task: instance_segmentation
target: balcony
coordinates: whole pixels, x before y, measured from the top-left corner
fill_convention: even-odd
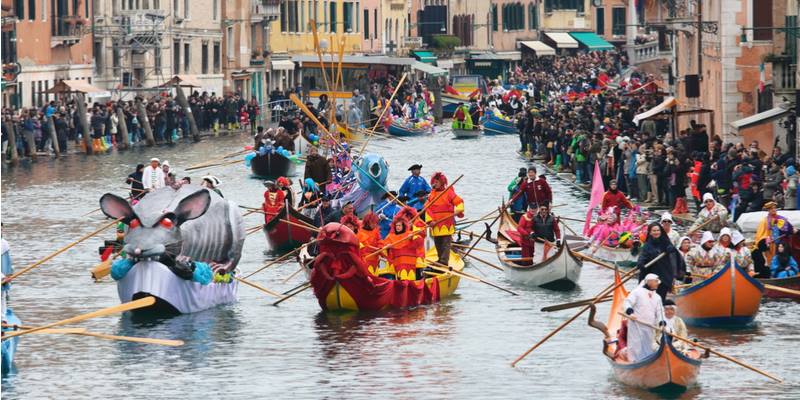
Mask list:
[[[51,27],[52,31],[51,42],[51,48],[59,46],[71,46],[78,43],[81,40],[82,36],[91,32],[91,26],[88,20],[80,16],[74,15],[70,16],[63,16],[52,19]]]
[[[659,46],[658,41],[652,41],[641,44],[637,44],[632,46],[630,65],[637,65],[667,57],[667,55],[659,50]]]
[[[260,22],[262,21],[267,22],[277,20],[280,16],[280,0],[251,0],[251,22]]]
[[[773,65],[773,89],[775,94],[788,95],[795,93],[797,86],[797,65],[794,59],[789,56],[782,56],[778,57],[773,57],[771,61]]]

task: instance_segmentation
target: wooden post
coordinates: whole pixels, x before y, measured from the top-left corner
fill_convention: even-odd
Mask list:
[[[186,97],[180,84],[175,84],[176,95],[176,99],[178,103],[182,108],[185,116],[188,120],[191,134],[195,142],[200,141],[199,131],[191,109],[189,105]]]
[[[120,150],[126,150],[129,146],[129,139],[127,125],[125,115],[121,107],[117,106],[116,109],[116,113],[118,120],[118,124],[117,128],[118,130],[118,134],[122,137],[117,140]]]
[[[49,132],[53,147],[56,158],[60,158],[60,147],[59,147],[57,135],[53,117],[51,116],[46,118],[48,119]]]
[[[434,96],[433,112],[434,120],[436,124],[441,124],[443,119],[443,115],[441,94],[442,90],[441,85],[439,85],[439,77],[430,77],[428,81],[429,86],[429,90]]]
[[[143,130],[145,135],[146,146],[155,146],[155,141],[152,130],[147,114],[146,109],[144,105],[141,100],[137,98],[135,101],[136,103],[138,114],[138,119]]]
[[[34,137],[34,133],[31,131],[27,131],[23,130],[24,135],[27,148],[27,150],[30,155],[31,160],[35,162],[37,157],[36,150],[36,146]]]
[[[10,161],[12,165],[17,165],[19,162],[19,157],[16,140],[17,123],[12,120],[7,122],[9,128],[8,131],[8,145],[11,151]]]
[[[83,93],[79,92],[75,94],[75,99],[77,111],[79,117],[85,150],[86,154],[89,155],[93,154],[92,142],[91,139],[90,130],[85,101],[85,97]]]

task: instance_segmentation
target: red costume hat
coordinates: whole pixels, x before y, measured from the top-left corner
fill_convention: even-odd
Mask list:
[[[442,182],[442,184],[446,186],[448,181],[447,180],[446,176],[441,172],[435,172],[431,178],[430,182],[431,182],[432,185],[437,180],[441,182]]]
[[[373,212],[370,212],[363,217],[362,222],[362,228],[369,230],[375,229],[375,227],[377,227],[379,223],[379,219],[378,215]]]
[[[276,182],[278,186],[289,186],[289,180],[285,177],[279,177]]]
[[[339,220],[340,224],[345,225],[352,225],[356,227],[357,229],[361,227],[361,223],[358,218],[354,215],[345,215]]]

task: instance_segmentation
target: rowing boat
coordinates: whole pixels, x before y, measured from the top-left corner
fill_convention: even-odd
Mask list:
[[[473,129],[457,129],[453,128],[452,131],[455,137],[459,139],[473,138],[477,138],[481,135],[481,131],[479,128]]]
[[[19,337],[13,337],[2,341],[2,374],[6,375],[12,370],[14,357],[17,349]],[[2,327],[3,332],[14,330],[13,326],[22,324],[21,320],[14,314],[11,308],[7,308],[3,319],[3,323],[9,325],[9,327]]]
[[[518,134],[518,130],[515,124],[514,120],[508,120],[500,118],[488,111],[481,119],[481,124],[484,135],[513,134]]]
[[[602,244],[598,249],[596,246],[589,247],[585,253],[588,255],[606,262],[611,263],[623,268],[627,268],[635,266],[637,262],[637,257],[633,255],[630,248],[609,247]]]
[[[416,128],[404,126],[396,122],[392,122],[388,128],[388,133],[394,136],[404,137],[415,136],[419,136],[428,135],[433,133],[433,125],[428,126],[430,127]]]
[[[266,239],[271,251],[277,253],[281,253],[290,251],[310,241],[313,234],[311,230],[301,227],[304,225],[314,227],[314,221],[289,205],[287,203],[275,216],[266,223],[262,229],[264,231]],[[292,222],[292,224],[287,223],[286,220]]]
[[[326,311],[376,311],[391,308],[407,308],[422,305],[436,303],[452,295],[460,283],[460,277],[452,272],[436,273],[431,277],[413,281],[390,280],[374,276],[368,270],[359,254],[359,243],[354,233],[344,226],[337,223],[331,223],[322,228],[318,236],[319,242],[319,254],[313,258],[305,249],[301,250],[300,258],[321,308]],[[455,271],[461,271],[464,267],[464,262],[456,252],[451,252],[449,266]],[[436,248],[431,248],[426,253],[426,259],[433,262],[437,259]]]
[[[295,174],[296,164],[295,162],[279,154],[273,152],[269,152],[262,155],[258,154],[250,160],[251,171],[254,176],[260,178],[275,178],[283,176],[292,176]]]
[[[758,279],[761,284],[782,287],[782,288],[800,291],[800,276],[792,276],[794,277],[780,278]],[[773,299],[776,298],[786,298],[800,300],[800,295],[793,294],[766,288],[764,293],[764,297]]]
[[[701,282],[679,291],[675,297],[679,315],[688,325],[707,327],[740,327],[749,325],[753,322],[759,310],[760,303],[765,289],[762,283],[751,277],[737,265],[728,262],[720,271]]]
[[[623,285],[619,285],[614,292],[611,310],[606,326],[594,320],[595,309],[592,305],[589,325],[603,331],[605,338],[603,348],[603,353],[611,366],[616,379],[625,384],[650,390],[684,390],[690,385],[695,383],[700,370],[701,362],[701,355],[696,349],[690,349],[684,353],[676,348],[666,334],[662,334],[659,346],[655,352],[641,360],[629,363],[622,348],[618,350],[619,341],[610,335],[617,335],[622,325],[621,313],[623,309],[623,303],[628,294]],[[615,276],[615,283],[620,284],[620,278],[618,272]]]
[[[563,244],[556,249],[550,249],[550,256],[544,260],[545,251],[543,243],[535,243],[534,260],[516,261],[521,258],[521,247],[515,240],[520,237],[517,231],[517,224],[504,208],[501,212],[500,224],[497,238],[496,251],[507,278],[512,281],[523,285],[564,291],[573,289],[578,282],[582,268],[582,261],[576,254],[577,250],[572,249],[580,244],[570,245],[565,238]]]

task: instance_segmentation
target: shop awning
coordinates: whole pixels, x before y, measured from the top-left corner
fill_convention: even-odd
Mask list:
[[[248,71],[244,70],[236,72],[231,72],[231,79],[236,80],[241,80],[248,79],[250,78],[252,73]]]
[[[444,76],[448,74],[447,70],[428,64],[422,62],[416,61],[411,66],[413,69],[424,72],[426,74],[433,77],[440,76]]]
[[[555,43],[557,48],[562,49],[566,49],[579,48],[579,44],[569,33],[563,32],[545,32],[545,35],[549,38]]]
[[[472,54],[470,56],[470,60],[493,60],[512,61],[516,61],[521,60],[521,52],[517,51],[507,51],[505,52],[491,52]]]
[[[93,94],[105,92],[105,90],[96,87],[92,85],[85,80],[62,80],[44,92],[45,93],[78,93]]]
[[[295,66],[295,63],[291,60],[275,60],[271,61],[272,70],[294,70]]]
[[[614,46],[608,42],[598,35],[593,32],[573,32],[569,34],[584,46],[590,50],[613,50]]]
[[[751,116],[734,121],[730,123],[732,127],[740,130],[751,126],[769,122],[787,115],[791,111],[779,106],[763,112],[755,114]]]
[[[648,119],[657,115],[664,111],[668,110],[677,105],[677,100],[673,97],[667,97],[661,103],[649,110],[643,113],[635,115],[633,119],[634,124],[638,126],[640,121]]]
[[[556,54],[555,50],[551,47],[540,41],[521,41],[520,44],[526,47],[535,52],[536,56],[547,56]]]
[[[437,58],[432,52],[426,51],[412,51],[412,56],[420,62],[431,64],[435,63],[437,59]]]

